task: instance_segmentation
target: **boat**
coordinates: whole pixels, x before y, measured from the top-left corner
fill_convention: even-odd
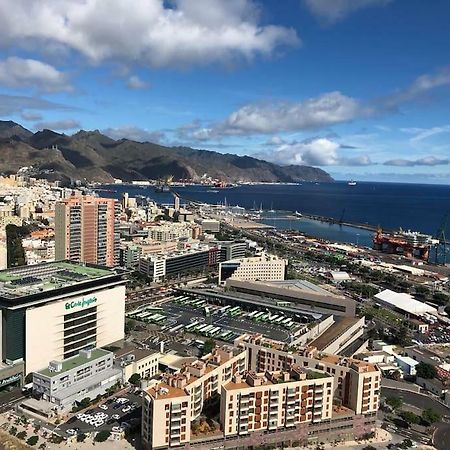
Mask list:
[[[295,212],[294,214],[299,217],[302,217],[302,214],[300,212],[296,211]]]
[[[353,180],[351,180],[347,182],[348,186],[356,186],[357,184],[357,182]]]

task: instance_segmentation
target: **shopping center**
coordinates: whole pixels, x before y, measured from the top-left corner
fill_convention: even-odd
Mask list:
[[[64,360],[78,354],[81,349],[106,346],[124,338],[125,280],[121,271],[101,267],[64,261],[33,265],[0,271],[0,298],[2,365],[0,369],[0,387],[4,378],[3,373],[16,382],[19,377],[47,366],[51,360]]]

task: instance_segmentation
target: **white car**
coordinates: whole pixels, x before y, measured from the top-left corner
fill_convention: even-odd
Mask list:
[[[117,420],[120,419],[120,415],[118,414],[113,414],[111,417],[111,419]]]
[[[74,435],[76,432],[77,431],[73,429],[69,429],[65,432],[69,435]]]
[[[99,408],[103,410],[107,410],[108,408],[108,406],[104,404],[100,405]]]
[[[122,412],[125,413],[127,413],[131,411],[133,409],[129,406],[124,406],[126,407],[122,408]]]

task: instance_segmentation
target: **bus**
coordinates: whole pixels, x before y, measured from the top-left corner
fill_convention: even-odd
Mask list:
[[[182,331],[180,330],[184,328],[184,325],[182,324],[180,324],[176,326],[169,330],[169,333],[174,333],[178,331]]]

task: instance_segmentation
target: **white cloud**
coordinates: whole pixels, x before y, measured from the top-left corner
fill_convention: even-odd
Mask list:
[[[306,6],[316,17],[329,23],[334,23],[343,19],[354,12],[370,7],[383,6],[387,4],[392,0],[303,0]]]
[[[150,131],[131,125],[126,125],[121,127],[113,128],[109,128],[102,130],[102,134],[103,133],[113,139],[118,140],[122,138],[132,140],[139,142],[148,142],[159,143],[164,140],[165,136],[163,132],[157,131]]]
[[[387,166],[405,167],[424,166],[431,166],[448,165],[450,162],[450,158],[440,158],[433,156],[427,156],[414,160],[404,159],[398,158],[400,159],[392,159],[382,163]]]
[[[145,89],[149,87],[149,83],[143,80],[136,75],[133,75],[128,78],[127,82],[127,86],[132,89]]]
[[[37,97],[24,96],[0,94],[0,116],[10,116],[17,113],[21,113],[26,110],[64,110],[77,110],[77,108],[53,102]]]
[[[25,120],[30,121],[38,121],[42,120],[42,115],[39,113],[34,112],[30,111],[24,111],[21,113],[21,117]]]
[[[358,155],[354,157],[346,157],[341,155],[339,151],[341,147],[339,143],[326,138],[314,138],[300,142],[284,143],[279,146],[273,151],[269,153],[258,155],[263,158],[283,165],[291,165],[334,166],[365,166],[373,163],[367,155]]]
[[[0,41],[5,45],[35,45],[37,49],[48,44],[58,44],[79,52],[96,63],[106,60],[133,61],[156,67],[171,66],[182,66],[215,62],[226,63],[239,59],[250,59],[258,55],[271,55],[280,45],[299,45],[299,39],[294,30],[286,27],[260,24],[258,10],[251,0],[173,0],[169,2],[162,0],[133,0],[132,4],[122,0],[42,0],[36,3],[25,0],[1,0],[0,5]]]
[[[62,119],[64,120],[50,121],[42,121],[35,124],[34,127],[35,129],[40,130],[47,129],[61,131],[77,129],[81,129],[81,125],[78,120],[70,119]]]
[[[37,60],[31,59],[24,59],[16,57],[10,57],[4,60],[0,60],[0,85],[3,85],[14,88],[32,88],[41,91],[49,92],[66,91],[71,91],[72,87],[68,81],[66,74],[62,73],[52,66]]]
[[[273,136],[267,140],[264,144],[265,145],[272,146],[276,145],[277,146],[281,145],[285,143],[285,140],[279,136]]]
[[[411,139],[411,142],[418,142],[442,133],[450,133],[450,124],[445,126],[440,126],[429,128],[403,128],[399,130],[403,132],[414,135]]]
[[[232,113],[219,128],[225,134],[277,133],[283,131],[289,131],[319,128],[346,122],[362,116],[368,115],[370,111],[364,107],[355,99],[344,95],[338,91],[325,93],[317,97],[310,98],[302,102],[292,103],[249,104]]]
[[[378,102],[383,108],[395,109],[402,104],[415,101],[427,95],[431,91],[441,87],[450,86],[450,68],[446,67],[434,73],[421,75],[412,83],[407,87],[378,100]]]

